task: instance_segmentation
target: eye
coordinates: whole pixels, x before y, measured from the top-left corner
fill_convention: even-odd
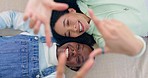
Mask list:
[[[79,52],[80,48],[80,44],[77,44],[77,49]]]
[[[72,48],[72,53],[74,51]]]
[[[81,57],[77,56],[76,61],[79,65],[81,63],[80,58]]]

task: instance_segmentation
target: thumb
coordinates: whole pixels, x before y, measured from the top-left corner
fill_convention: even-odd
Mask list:
[[[97,48],[99,49],[95,49],[94,52],[93,50],[89,56],[90,58],[94,58],[96,56],[100,54],[102,54],[102,49],[101,48]]]
[[[96,26],[100,26],[101,21],[99,20],[98,19],[94,14],[92,10],[90,8],[88,11],[90,16],[92,20],[95,24]]]
[[[105,25],[105,23],[97,18],[94,14],[92,10],[90,8],[88,11],[91,18],[97,28],[102,35],[103,36],[105,36],[109,33],[104,25]]]
[[[59,65],[58,63],[57,69],[56,78],[62,78],[63,76],[64,71],[65,71],[64,67],[66,63],[66,57],[65,53],[61,53],[59,57]]]
[[[92,67],[94,63],[94,59],[93,58],[89,58],[81,68],[76,74],[77,75],[73,78],[84,78],[84,77],[89,71]]]

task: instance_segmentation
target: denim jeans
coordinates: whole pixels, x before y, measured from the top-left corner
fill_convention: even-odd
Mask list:
[[[32,36],[20,35],[16,35],[18,36],[8,37],[0,37],[0,78],[35,78],[39,73],[39,52],[38,37]]]

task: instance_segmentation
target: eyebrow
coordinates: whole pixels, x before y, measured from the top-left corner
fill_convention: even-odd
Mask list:
[[[65,27],[65,23],[66,17],[63,22],[63,26]]]
[[[65,23],[66,17],[63,22],[63,27],[65,27]],[[64,36],[66,36],[66,32],[65,31]]]

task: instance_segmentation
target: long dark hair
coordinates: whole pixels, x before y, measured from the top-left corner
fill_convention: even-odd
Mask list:
[[[63,15],[69,12],[67,11],[69,10],[65,10],[63,11],[52,11],[51,21],[50,22],[51,28],[53,35],[53,36],[57,41],[58,44],[62,45],[67,42],[73,42],[71,41],[76,42],[78,42],[84,44],[88,44],[86,45],[92,46],[95,42],[92,36],[86,33],[85,33],[78,37],[74,38],[62,36],[57,33],[56,32],[54,29],[55,24],[58,19]],[[82,13],[79,8],[76,2],[76,0],[55,0],[56,2],[67,3],[69,6],[69,8],[74,8],[78,13]]]

